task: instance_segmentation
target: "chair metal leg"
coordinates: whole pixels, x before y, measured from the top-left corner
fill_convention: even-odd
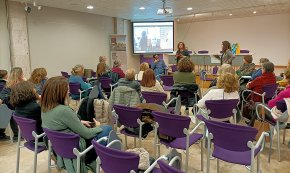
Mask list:
[[[286,129],[284,129],[283,132],[283,144],[285,144],[285,139],[286,133]]]
[[[20,128],[18,126],[18,135],[17,150],[17,156],[16,169],[16,173],[19,173],[19,167],[20,153],[20,148],[21,134]]]
[[[51,173],[51,165],[52,167],[51,162],[51,155],[52,153],[51,148],[51,144],[49,140],[48,143],[48,173]]]
[[[136,138],[134,136],[134,146],[136,149]]]
[[[96,159],[96,173],[100,173],[100,167],[101,161],[99,157]]]
[[[203,138],[201,141],[201,171],[203,171],[204,162],[203,159]]]
[[[34,153],[34,173],[36,173],[37,167],[37,152],[38,144],[38,140],[39,139],[35,140],[35,144]]]
[[[260,173],[260,153],[258,153],[257,156],[257,173]]]
[[[80,173],[80,156],[77,156],[77,172],[75,173]]]
[[[279,125],[277,125],[276,129],[277,127],[277,141],[278,145],[277,143],[278,153],[278,160],[280,163],[281,159],[280,154],[281,156],[280,149],[280,132]]]
[[[219,173],[219,159],[217,159],[217,173]]]
[[[272,153],[271,149],[272,150],[273,134],[273,128],[271,128],[270,131],[270,136],[269,134],[270,140],[270,145],[268,159],[268,163],[270,163],[271,153],[272,155],[271,151]]]
[[[124,134],[125,138],[125,144],[126,148],[128,148],[127,143],[127,136],[125,135]]]
[[[10,121],[8,124],[8,127],[9,135],[11,143],[13,143],[13,133],[10,125]]]
[[[186,165],[185,172],[188,173],[188,169],[189,155],[189,148],[187,148],[186,151]]]

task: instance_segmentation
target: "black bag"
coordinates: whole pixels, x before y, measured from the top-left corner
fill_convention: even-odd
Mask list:
[[[143,124],[142,129],[142,137],[145,138],[147,137],[148,133],[152,131],[153,129],[152,125],[148,123],[144,123],[146,124]],[[141,128],[137,127],[133,128],[127,127],[125,127],[125,130],[130,133],[137,135],[139,134],[139,129]]]
[[[171,142],[176,139],[176,138],[168,136],[169,135],[161,134],[158,130],[158,136],[160,140],[167,142]]]

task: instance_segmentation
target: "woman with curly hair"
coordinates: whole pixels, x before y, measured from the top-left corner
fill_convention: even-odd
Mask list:
[[[28,81],[23,81],[18,83],[11,87],[10,103],[15,107],[15,115],[18,116],[35,120],[36,124],[37,134],[41,134],[43,131],[41,125],[42,121],[41,120],[41,110],[40,105],[36,102],[40,99],[38,94],[35,89],[33,83],[32,83]]]
[[[31,82],[34,84],[34,89],[35,87],[36,91],[39,95],[41,95],[42,89],[47,79],[47,72],[45,68],[38,68],[34,69],[29,80]]]
[[[178,71],[173,74],[174,85],[187,84],[195,84],[195,74],[193,73],[194,67],[194,63],[190,60],[191,59],[186,57],[186,58],[181,59],[178,63]]]

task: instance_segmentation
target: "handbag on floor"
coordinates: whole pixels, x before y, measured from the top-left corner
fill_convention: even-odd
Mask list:
[[[265,121],[265,111],[263,106],[259,112],[260,115],[261,113],[262,120],[258,120],[256,119],[254,123],[254,129],[255,127],[258,131],[257,136],[256,134],[255,140],[258,141],[261,135],[264,131],[267,132],[271,131],[270,130],[270,126],[269,123]],[[271,141],[270,140],[270,137],[266,137],[265,140],[267,142]]]

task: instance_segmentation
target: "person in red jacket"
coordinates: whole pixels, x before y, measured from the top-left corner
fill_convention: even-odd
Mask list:
[[[112,72],[117,73],[119,77],[120,78],[124,78],[125,76],[124,72],[123,71],[120,67],[121,67],[121,64],[120,60],[116,59],[113,64]]]
[[[254,80],[250,82],[246,85],[247,88],[255,92],[262,94],[263,92],[262,88],[263,86],[268,84],[272,84],[276,83],[276,77],[274,73],[274,64],[271,62],[266,62],[268,63],[264,63],[262,69],[262,76],[258,77]],[[254,102],[262,102],[262,97],[256,94],[252,94],[251,97]]]

